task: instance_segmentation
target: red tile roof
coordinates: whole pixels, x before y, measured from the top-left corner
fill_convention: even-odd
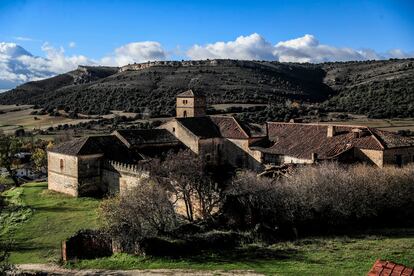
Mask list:
[[[227,138],[241,139],[245,139],[249,138],[249,136],[239,123],[237,121],[234,117],[224,116],[212,116],[211,119],[215,124],[218,128],[220,132],[222,137]]]
[[[345,126],[335,126],[336,134],[332,137],[327,137],[327,133],[328,125],[269,122],[268,125],[268,134],[270,142],[270,146],[266,148],[258,148],[258,149],[269,153],[286,155],[298,158],[310,159],[313,153],[317,154],[319,159],[327,159],[332,158],[354,147],[365,149],[382,150],[383,146],[379,140],[371,133],[369,129],[365,127]],[[356,137],[352,130],[358,128],[366,134],[360,137]]]
[[[414,276],[414,273],[412,268],[405,267],[404,265],[398,264],[394,264],[396,263],[381,260],[377,260],[374,264],[372,268],[368,273],[368,276],[383,276],[387,275],[392,276]]]
[[[198,117],[176,118],[179,123],[195,135],[201,138],[216,138],[223,137],[221,138],[240,139],[245,139],[249,138],[249,136],[239,123],[238,123],[234,117],[224,116],[206,116],[204,117]]]
[[[63,142],[54,146],[48,150],[50,152],[59,153],[67,155],[78,156],[86,155],[103,154],[107,158],[118,161],[130,159],[130,152],[126,146],[114,135],[103,135],[101,136],[90,136],[78,138],[65,142]]]
[[[414,139],[411,137],[405,137],[393,132],[385,131],[377,129],[370,129],[372,133],[376,136],[381,143],[386,148],[407,147],[414,146]]]
[[[190,90],[185,91],[177,95],[177,97],[186,97],[184,98],[191,97],[189,98],[196,96],[201,97],[205,97],[205,95],[204,94],[200,92],[194,91],[190,89]]]

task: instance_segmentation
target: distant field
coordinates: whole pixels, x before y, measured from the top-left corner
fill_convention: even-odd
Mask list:
[[[366,275],[376,259],[384,259],[414,267],[414,229],[376,229],[369,233],[347,236],[313,237],[300,239],[292,242],[281,242],[270,245],[259,244],[239,247],[233,250],[222,252],[206,252],[202,254],[178,259],[156,258],[119,254],[106,258],[91,260],[86,260],[70,265],[76,268],[127,269],[148,269],[167,268],[206,270],[251,270],[269,275]],[[8,230],[0,235],[0,239],[15,241],[11,255],[11,262],[16,264],[20,263],[44,263],[55,262],[59,259],[60,242],[80,229],[97,227],[98,223],[97,207],[100,201],[89,198],[75,198],[48,191],[46,183],[31,183],[5,193],[8,199],[23,207],[15,209],[15,215],[11,216],[7,223]]]
[[[224,104],[215,104],[211,105],[211,107],[217,110],[224,110],[231,107],[239,107],[246,108],[258,106],[265,106],[268,104],[248,104],[238,103],[230,104],[232,103],[228,103]]]
[[[95,119],[99,116],[89,116],[80,114],[80,119],[73,119],[61,116],[56,117],[47,115],[31,115],[30,113],[35,110],[29,105],[22,105],[18,106],[14,105],[0,105],[0,111],[5,112],[4,114],[0,114],[0,130],[9,133],[17,129],[22,127],[27,130],[40,129],[46,129],[49,127],[55,127],[59,125],[68,124],[78,124],[82,122],[87,122],[91,120]],[[112,111],[112,114],[104,115],[100,117],[107,118],[112,118],[117,115],[121,116],[134,117],[137,113],[131,113],[120,111]],[[63,114],[65,112],[59,111]]]
[[[100,116],[96,115],[87,116],[79,113],[80,119],[73,119],[62,116],[56,117],[45,115],[33,115],[29,114],[34,110],[31,105],[22,105],[18,106],[14,105],[0,105],[0,112],[5,112],[4,114],[0,114],[0,130],[7,133],[11,133],[17,129],[22,127],[27,130],[40,129],[46,129],[49,127],[55,127],[64,124],[77,124],[95,119],[99,117],[108,118],[112,118],[118,116],[135,117],[138,113],[134,113],[112,110],[112,114]],[[406,130],[414,131],[414,118],[400,119],[369,119],[365,116],[351,115],[352,119],[345,121],[337,121],[321,122],[321,124],[328,124],[332,123],[346,125],[361,125],[378,128],[391,131]],[[231,107],[242,107],[246,108],[256,106],[266,106],[266,104],[242,104],[238,103],[232,104],[226,103],[228,104],[217,104],[210,106],[218,110],[224,110]],[[134,121],[133,123],[152,121],[164,121],[171,118],[151,118],[149,119],[139,119]],[[59,111],[63,114],[64,114],[64,111]]]
[[[355,125],[366,126],[391,131],[405,130],[409,130],[414,131],[414,118],[400,119],[375,119],[359,118],[346,121],[341,121],[323,122],[320,124],[329,124],[333,123],[341,125]]]

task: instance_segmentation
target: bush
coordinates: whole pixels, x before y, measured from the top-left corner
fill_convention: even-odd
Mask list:
[[[409,166],[402,168],[379,168],[363,165],[357,165],[345,167],[335,163],[327,163],[316,166],[308,166],[299,168],[288,178],[275,179],[257,178],[252,172],[244,172],[235,177],[231,187],[227,192],[228,203],[226,205],[227,221],[237,225],[252,227],[259,223],[265,223],[271,227],[298,227],[309,230],[337,229],[349,226],[367,226],[382,223],[386,226],[394,226],[400,223],[414,223],[414,166]]]
[[[0,275],[13,275],[14,267],[12,264],[10,264],[8,260],[9,256],[10,247],[11,247],[9,243],[1,242],[0,243]]]

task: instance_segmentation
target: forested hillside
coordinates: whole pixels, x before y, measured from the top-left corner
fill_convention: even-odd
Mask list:
[[[158,62],[147,64],[140,69],[133,69],[133,66],[121,68],[101,67],[81,67],[76,70],[45,80],[27,83],[0,95],[0,104],[33,104],[38,105],[49,111],[59,107],[71,111],[92,114],[105,114],[112,110],[123,110],[133,112],[141,112],[147,108],[153,116],[173,115],[176,94],[190,88],[204,92],[210,104],[225,103],[268,103],[274,105],[283,105],[288,101],[312,103],[322,110],[350,112],[368,115],[374,117],[406,117],[413,116],[414,106],[414,59],[399,60],[306,64],[253,61],[221,60]]]

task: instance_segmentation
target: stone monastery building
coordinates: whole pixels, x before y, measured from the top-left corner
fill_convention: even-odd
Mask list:
[[[110,135],[83,137],[57,145],[48,151],[48,175],[49,189],[76,196],[89,195],[99,192],[106,193],[117,193],[137,184],[141,178],[147,177],[146,160],[167,151],[187,148],[199,155],[207,162],[214,165],[228,165],[260,171],[267,165],[278,165],[289,163],[310,164],[325,160],[335,160],[348,163],[357,162],[364,162],[382,167],[386,165],[403,165],[414,161],[414,139],[398,135],[394,133],[361,126],[349,126],[295,123],[267,122],[264,126],[253,124],[243,124],[230,116],[206,116],[206,98],[201,94],[189,90],[177,96],[176,111],[178,116],[156,129],[146,130],[118,130]]]

